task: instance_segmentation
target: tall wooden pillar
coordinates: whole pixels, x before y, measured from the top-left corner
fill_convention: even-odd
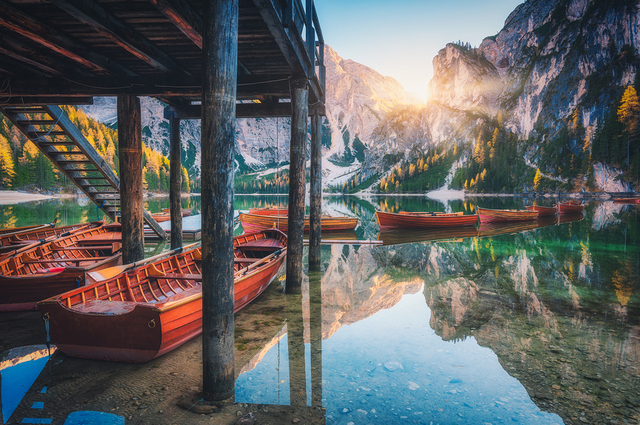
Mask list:
[[[290,405],[293,407],[306,407],[307,401],[306,357],[305,352],[303,307],[302,293],[286,294],[286,308],[285,315],[287,322],[287,334],[289,374],[290,396]]]
[[[182,177],[181,170],[181,152],[180,129],[180,119],[174,118],[169,119],[170,127],[170,204],[171,226],[171,249],[175,249],[182,246],[182,233],[181,192]]]
[[[314,407],[322,408],[322,372],[323,368],[322,357],[322,302],[321,271],[309,270],[309,302],[310,320],[309,324],[310,336],[311,389],[311,406]]]
[[[321,262],[321,224],[322,182],[321,173],[322,169],[321,146],[321,115],[313,115],[311,118],[311,155],[310,178],[310,227],[309,250],[309,270],[319,270]]]
[[[300,292],[303,272],[302,267],[305,201],[305,188],[306,182],[305,173],[308,107],[308,83],[305,78],[291,80],[291,99],[292,107],[289,182],[288,231],[288,245],[286,273],[286,293]]]
[[[143,206],[142,157],[141,122],[140,102],[137,96],[129,94],[120,94],[117,99],[120,183],[120,195],[122,234],[122,256],[124,264],[138,261],[144,258]]]
[[[202,153],[202,257],[203,317],[203,388],[205,400],[220,400],[232,397],[234,393],[234,298],[233,255],[233,182],[234,178],[233,157],[235,137],[235,107],[237,83],[238,31],[239,0],[212,0],[204,3],[203,68],[201,149]]]

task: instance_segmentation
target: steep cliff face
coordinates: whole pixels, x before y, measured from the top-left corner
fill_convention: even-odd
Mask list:
[[[515,132],[527,138],[538,121],[544,128],[556,128],[577,109],[582,125],[586,128],[595,125],[605,112],[603,106],[612,104],[620,92],[614,88],[633,84],[638,64],[634,53],[640,46],[638,34],[640,17],[637,2],[626,1],[574,0],[560,0],[552,1],[530,0],[518,7],[506,20],[504,29],[494,38],[486,38],[478,49],[500,75],[503,88],[500,98],[502,108],[509,113],[505,123]]]

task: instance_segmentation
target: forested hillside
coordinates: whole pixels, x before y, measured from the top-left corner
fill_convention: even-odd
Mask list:
[[[0,189],[23,189],[56,192],[74,192],[76,188],[66,177],[63,173],[59,172],[34,144],[29,141],[22,134],[8,119],[0,115]],[[65,106],[64,110],[90,143],[113,169],[118,175],[118,140],[117,131],[106,126],[86,116],[82,110],[71,106]],[[143,144],[143,172],[144,186],[146,190],[165,192],[169,190],[169,160],[160,153],[149,148]],[[183,191],[189,192],[191,187],[187,170],[182,166]],[[65,136],[55,136],[59,139]]]

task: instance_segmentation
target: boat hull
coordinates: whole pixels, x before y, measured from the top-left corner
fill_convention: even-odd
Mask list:
[[[539,217],[543,217],[554,216],[557,214],[557,206],[552,207],[548,207],[542,206],[535,205],[531,206],[526,206],[527,211],[536,211],[539,213]]]
[[[288,230],[288,216],[274,216],[247,214],[242,213],[239,217],[239,220],[242,225],[245,232],[251,232],[260,231],[265,229],[276,228],[286,233]],[[335,217],[323,216],[321,219],[321,228],[323,232],[351,230],[356,229],[358,222],[358,218],[340,217]],[[308,217],[305,217],[304,224],[304,231],[309,232],[310,226]]]
[[[152,264],[128,271],[112,278],[43,301],[39,304],[43,315],[49,322],[51,340],[60,350],[71,356],[103,360],[143,363],[158,357],[178,347],[202,333],[202,296],[200,268],[200,250],[196,249],[160,260]],[[274,229],[264,233],[278,233],[283,236],[274,243],[270,238],[254,239],[245,235],[235,238],[233,248],[244,253],[236,256],[248,261],[249,267],[242,264],[235,266],[234,293],[234,311],[239,311],[262,293],[276,276],[285,260],[286,251],[269,255],[265,264],[251,269],[250,258],[241,256],[270,248],[283,250],[286,245],[286,236]],[[171,271],[177,269],[184,271],[181,279],[174,279]],[[171,296],[167,288],[175,288],[175,293]],[[143,297],[149,301],[128,301]],[[188,288],[180,291],[179,284]],[[156,274],[161,269],[164,274]]]
[[[405,213],[401,214],[391,213],[380,211],[376,211],[376,218],[381,229],[420,229],[446,227],[473,226],[477,224],[478,218],[477,214],[466,215],[456,214],[433,214],[435,215]]]
[[[633,204],[640,203],[640,198],[614,198],[613,201],[615,203],[620,203]]]
[[[537,211],[520,210],[510,210],[488,209],[478,207],[477,209],[481,223],[498,222],[504,222],[527,221],[536,219],[539,214]]]
[[[582,213],[584,209],[584,204],[564,203],[559,203],[557,204],[558,210],[558,214],[573,214]]]
[[[24,251],[0,258],[0,311],[12,311],[35,310],[38,302],[58,294],[86,285],[89,272],[121,264],[120,242],[116,241],[120,238],[119,226],[107,225],[99,228],[91,229],[29,248],[25,246]],[[113,242],[106,246],[105,240]],[[101,245],[91,245],[94,241]],[[85,243],[90,245],[78,246]]]

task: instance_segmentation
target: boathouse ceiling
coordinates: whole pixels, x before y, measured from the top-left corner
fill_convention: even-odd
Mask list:
[[[122,93],[156,97],[172,106],[177,116],[190,117],[198,112],[202,83],[203,7],[205,0],[0,0],[0,105],[77,104],[90,103],[93,96],[115,96]],[[237,99],[242,104],[238,112],[239,116],[288,116],[291,79],[309,79],[310,113],[318,113],[324,102],[324,42],[313,2],[309,0],[303,5],[302,0],[239,0],[238,76]]]

